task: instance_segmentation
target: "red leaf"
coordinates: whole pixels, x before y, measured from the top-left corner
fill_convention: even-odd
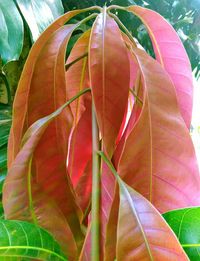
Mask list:
[[[13,119],[12,126],[9,139],[8,150],[8,166],[10,166],[20,148],[21,140],[27,128],[25,120],[26,119],[30,89],[33,77],[34,77],[34,72],[36,64],[45,45],[53,33],[59,28],[66,22],[74,16],[83,10],[75,10],[63,15],[59,18],[46,29],[33,46],[30,52],[22,73],[18,86],[13,106]],[[43,78],[46,78],[48,81],[48,77],[43,75]],[[42,86],[43,89],[46,86]],[[43,67],[43,63],[42,65],[41,69]],[[36,106],[39,103],[37,102]]]
[[[155,12],[151,10],[137,6],[131,6],[126,9],[132,12],[140,18],[146,27],[151,38],[156,56],[158,60],[169,74],[175,86],[179,105],[183,118],[188,128],[190,127],[192,112],[193,89],[192,74],[190,63],[186,52],[181,41],[173,28],[162,16]]]
[[[18,154],[9,171],[4,184],[3,191],[3,205],[6,219],[12,219],[25,220],[36,223],[43,227],[52,233],[58,241],[69,258],[69,260],[74,260],[74,258],[77,254],[77,247],[70,227],[65,217],[62,212],[55,203],[44,193],[42,188],[37,183],[35,180],[34,171],[31,164],[34,151],[50,123],[62,112],[63,108],[58,110],[54,113],[46,117],[41,119],[32,125],[28,130],[24,138],[24,145]],[[72,195],[69,192],[68,197],[68,201],[73,201]],[[77,212],[72,212],[71,214],[75,218]]]
[[[122,155],[119,162],[118,171],[125,182],[145,196],[154,204],[159,211],[164,212],[172,209],[196,205],[200,205],[200,184],[199,173],[194,150],[190,135],[180,114],[177,104],[175,91],[168,75],[158,63],[144,52],[134,48],[133,52],[137,59],[142,74],[144,89],[144,99],[142,111],[137,121],[125,142]]]
[[[91,85],[97,117],[98,123],[104,143],[105,150],[110,157],[112,155],[116,145],[116,142],[124,116],[127,106],[130,78],[129,63],[127,52],[119,29],[115,21],[107,15],[105,9],[103,13],[99,14],[92,28],[89,55],[89,69],[91,80]],[[112,116],[117,114],[117,118]]]
[[[154,207],[144,198],[138,193],[131,188],[127,186],[124,182],[120,181],[120,203],[117,234],[117,245],[116,256],[117,260],[122,260],[126,261],[131,260],[179,260],[189,260],[183,250],[175,235],[164,219]]]

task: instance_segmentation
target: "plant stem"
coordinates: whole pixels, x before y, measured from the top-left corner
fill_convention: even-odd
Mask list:
[[[99,133],[95,111],[94,104],[92,104],[92,205],[91,216],[92,220],[91,229],[91,239],[92,243],[91,252],[91,261],[99,261],[100,259],[100,245],[99,247],[100,242],[99,235],[101,234],[99,233],[100,227],[99,217],[100,203],[100,158],[98,154],[99,148],[100,150]]]
[[[88,52],[85,53],[77,58],[71,62],[65,65],[65,69],[67,70],[74,64],[84,58],[88,56]]]

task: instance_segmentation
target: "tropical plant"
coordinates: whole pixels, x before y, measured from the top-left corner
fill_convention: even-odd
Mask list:
[[[191,208],[200,204],[200,177],[194,150],[189,131],[192,107],[192,77],[190,63],[184,48],[174,29],[162,16],[152,10],[133,5],[128,7],[112,6],[102,8],[97,6],[85,9],[71,11],[60,17],[43,32],[31,49],[20,79],[13,106],[13,118],[8,147],[8,172],[3,188],[3,207],[6,220],[0,220],[0,258],[32,258],[42,260],[126,260],[189,260],[183,247],[192,261],[198,256],[199,239],[194,229],[191,237],[187,241],[181,232],[191,227],[186,221],[178,227],[171,219],[174,215],[183,220],[189,210],[197,215],[199,208]],[[146,53],[115,14],[115,10],[127,11],[140,18],[146,27],[152,42],[156,59]],[[77,41],[72,45],[71,40],[73,35],[78,35]],[[172,224],[173,232],[165,219]],[[171,211],[180,208],[181,213]],[[167,212],[164,218],[161,214]]]

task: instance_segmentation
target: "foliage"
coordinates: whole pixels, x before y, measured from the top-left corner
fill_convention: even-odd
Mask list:
[[[4,258],[6,254],[15,255],[43,260],[128,260],[153,259],[162,260],[189,260],[182,247],[192,242],[187,239],[188,232],[177,238],[161,214],[167,212],[164,216],[176,233],[178,224],[182,221],[179,231],[184,228],[189,206],[191,211],[196,211],[200,201],[200,186],[199,171],[189,131],[192,107],[192,76],[189,60],[181,42],[173,28],[157,12],[135,5],[129,7],[112,6],[107,8],[93,7],[86,9],[70,11],[53,22],[40,36],[31,49],[20,79],[13,106],[13,118],[8,147],[8,165],[9,169],[3,188],[3,207],[6,220],[1,220],[0,226],[3,251],[0,247],[0,255]],[[122,21],[126,16],[125,11],[140,18],[146,27],[154,49],[155,59],[142,49],[116,15],[117,11]],[[192,247],[199,247],[199,239],[191,223],[191,237],[197,239]],[[8,133],[3,125],[4,134],[1,146],[5,146]],[[198,259],[198,251],[190,250],[187,254]],[[44,28],[38,26],[37,34]],[[37,36],[32,30],[32,39]],[[173,215],[179,220],[174,222]],[[40,233],[40,240],[35,235]],[[4,120],[3,124],[11,123]],[[39,24],[37,20],[33,27]],[[199,224],[198,218],[195,225]],[[129,31],[134,32],[135,28]]]
[[[184,248],[190,259],[192,261],[198,260],[200,255],[199,252],[200,246],[199,241],[200,243],[200,225],[199,227],[200,221],[200,209],[199,207],[193,208],[188,208],[176,210],[169,212],[168,212],[163,215],[164,217],[176,234],[179,240]]]

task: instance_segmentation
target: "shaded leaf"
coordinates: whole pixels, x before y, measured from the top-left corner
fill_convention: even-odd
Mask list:
[[[48,232],[41,228],[35,225],[31,224],[27,222],[6,220],[0,220],[0,256],[1,260],[17,260],[22,257],[27,259],[28,258],[35,258],[46,261],[54,260],[58,261],[61,260],[66,261],[67,259],[61,251],[60,247],[54,239]]]
[[[5,64],[9,61],[18,59],[21,53],[23,45],[23,35],[24,33],[23,22],[18,10],[13,0],[7,0],[5,1],[0,1],[0,36],[1,34],[0,41],[0,55],[3,62]]]
[[[188,256],[191,261],[195,261],[199,259],[200,257],[200,207],[195,207],[193,208],[178,209],[170,212],[164,213],[163,216],[171,228],[172,228]]]
[[[151,38],[156,56],[157,60],[160,62],[163,67],[169,74],[171,78],[176,89],[179,107],[181,111],[182,116],[188,128],[190,128],[192,112],[193,88],[192,75],[191,66],[186,52],[181,41],[173,28],[162,16],[155,12],[151,10],[142,7],[136,6],[131,6],[126,9],[132,12],[140,18],[146,27]]]
[[[39,0],[41,1],[33,0],[16,0],[17,3],[30,29],[32,35],[33,41],[36,41],[40,34],[57,18],[62,15],[64,11],[63,8],[61,0]]]
[[[89,69],[90,73],[92,90],[99,128],[104,142],[103,146],[109,157],[113,154],[120,129],[127,108],[127,104],[129,89],[130,74],[128,57],[125,45],[124,43],[118,26],[114,20],[106,14],[106,9],[105,7],[103,13],[99,14],[95,22],[94,22],[91,34],[91,40],[89,54]],[[113,117],[116,113],[118,117]]]

